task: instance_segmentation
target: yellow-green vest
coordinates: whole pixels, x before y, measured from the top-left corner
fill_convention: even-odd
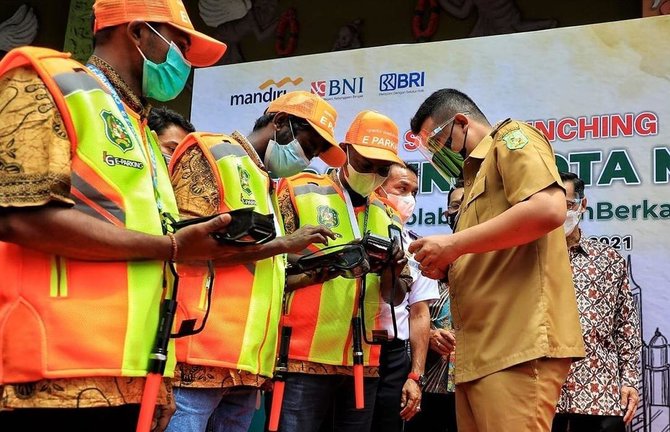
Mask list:
[[[194,336],[177,339],[177,360],[193,365],[215,366],[239,370],[270,377],[273,373],[285,275],[285,259],[284,254],[241,265],[216,268],[212,295],[210,315],[203,331]],[[216,180],[220,212],[250,207],[263,214],[273,213],[278,218],[275,195],[270,193],[272,181],[264,170],[257,166],[244,148],[232,137],[223,134],[191,133],[177,147],[169,165],[172,170],[185,153],[197,146],[201,151]],[[180,266],[180,283],[178,297],[178,324],[185,319],[194,319],[201,322],[207,307],[206,276],[203,268]],[[275,227],[279,228],[283,225],[279,219]]]
[[[287,295],[284,325],[292,328],[289,355],[290,359],[345,366],[353,366],[351,318],[358,315],[361,281],[338,277],[324,283],[298,289]],[[328,176],[320,176],[304,172],[283,182],[280,188],[287,187],[299,218],[299,225],[325,225],[340,236],[336,241],[329,241],[329,245],[345,244],[355,240],[353,227],[341,187]],[[365,308],[364,312],[366,333],[371,339],[371,331],[382,327],[380,320],[382,307],[390,307],[381,300],[380,287],[380,277],[375,274],[367,274],[366,279]],[[369,199],[367,222],[366,228],[374,234],[388,238],[388,226],[394,223],[395,212],[383,203],[373,194]],[[363,344],[365,366],[377,366],[379,362],[379,345]],[[357,221],[361,235],[363,235],[366,215],[365,205],[355,209]],[[324,245],[313,245],[313,251]]]
[[[41,379],[98,376],[146,376],[149,355],[155,339],[163,288],[163,263],[158,261],[128,261],[106,262],[84,261],[50,255],[9,243],[0,243],[0,272],[3,276],[0,299],[0,334],[2,357],[0,368],[0,384],[33,381]],[[163,211],[177,215],[176,205],[165,166],[154,136],[134,112],[126,108],[134,131],[129,130],[123,116],[107,88],[90,72],[66,54],[42,48],[24,47],[10,52],[0,64],[0,75],[16,67],[32,67],[46,84],[63,119],[71,146],[71,196],[75,202],[75,209],[119,227],[155,235],[162,235],[161,218],[157,206],[149,152],[153,151],[158,158],[155,177]],[[170,374],[174,366],[174,349],[166,370]]]

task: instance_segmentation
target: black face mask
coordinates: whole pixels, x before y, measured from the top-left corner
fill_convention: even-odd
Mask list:
[[[446,219],[447,219],[447,223],[450,227],[452,229],[452,233],[455,229],[456,221],[457,214],[459,213],[455,213],[451,214],[447,214]]]

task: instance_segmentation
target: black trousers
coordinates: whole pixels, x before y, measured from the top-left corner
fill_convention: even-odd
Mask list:
[[[440,394],[436,393],[423,393],[421,405],[422,410],[413,417],[410,421],[405,424],[404,432],[457,432],[457,428],[455,406],[455,393]]]
[[[583,415],[581,414],[556,414],[553,421],[552,428],[552,432],[625,432],[625,425],[623,421],[623,417],[616,416]]]
[[[400,404],[402,389],[411,368],[410,359],[407,350],[407,341],[395,340],[382,345],[380,357],[379,379],[371,432],[398,432],[402,430],[403,422],[399,414],[401,410]]]
[[[135,432],[139,411],[139,403],[115,407],[93,408],[26,408],[0,412],[0,431],[5,432],[19,432],[48,430],[55,431],[82,432]]]

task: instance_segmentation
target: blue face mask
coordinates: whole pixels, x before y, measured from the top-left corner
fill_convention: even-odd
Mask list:
[[[271,173],[273,177],[280,177],[285,178],[297,174],[309,165],[310,161],[306,156],[301,146],[293,133],[292,127],[289,120],[289,125],[293,138],[288,144],[279,144],[276,140],[276,131],[274,139],[269,141],[266,151],[264,161],[267,168]]]
[[[163,63],[157,64],[146,58],[142,51],[137,47],[144,59],[142,83],[142,90],[144,95],[150,98],[160,101],[168,101],[173,99],[179,95],[184,88],[191,69],[191,65],[183,56],[181,52],[174,42],[169,42],[159,33],[154,28],[147,24],[169,47],[167,54],[166,59]]]

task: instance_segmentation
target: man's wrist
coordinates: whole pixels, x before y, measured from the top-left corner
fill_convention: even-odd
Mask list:
[[[418,384],[421,389],[425,386],[426,380],[425,376],[416,372],[413,371],[409,373],[407,378],[414,381]]]

